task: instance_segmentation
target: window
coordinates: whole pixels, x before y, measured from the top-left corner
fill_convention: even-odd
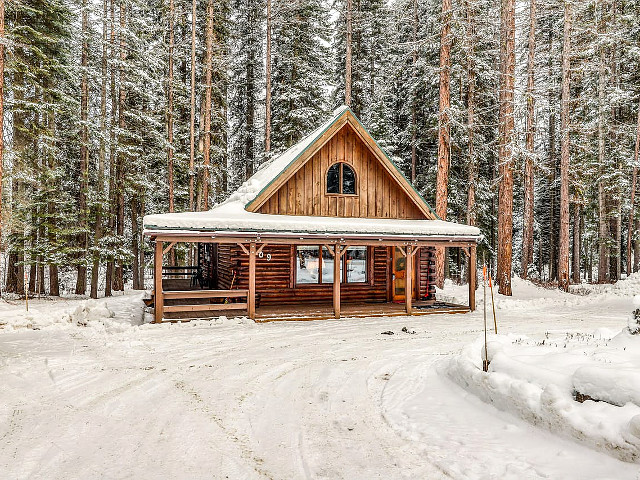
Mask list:
[[[296,246],[296,284],[331,284],[334,280],[334,257],[326,246]],[[341,259],[340,270],[341,283],[365,283],[367,280],[367,247],[361,246],[348,247]]]
[[[296,282],[299,284],[309,284],[318,283],[320,269],[319,248],[314,246],[298,246],[296,260],[297,267],[296,274]]]
[[[351,166],[345,163],[340,162],[332,165],[327,172],[326,194],[333,194],[356,195],[356,177],[355,172]]]
[[[346,279],[348,283],[359,283],[366,282],[367,278],[367,248],[363,246],[357,247],[349,247],[343,258],[345,259],[346,267]]]

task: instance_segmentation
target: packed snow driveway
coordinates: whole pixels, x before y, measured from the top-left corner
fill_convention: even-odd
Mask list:
[[[51,322],[39,330],[2,328],[0,341],[0,478],[144,478],[286,479],[591,478],[638,479],[638,468],[537,428],[479,401],[436,372],[433,364],[477,338],[481,331],[481,314],[256,324],[240,319],[140,326],[141,304],[138,294],[109,299],[102,321],[91,305],[81,312],[71,304],[72,315],[61,322]],[[514,317],[501,310],[502,330],[543,337],[546,331],[590,331],[596,327],[623,328],[630,305],[628,297],[614,295],[596,309],[593,303],[542,302],[531,299],[529,309],[522,303]],[[41,315],[62,316],[62,306],[35,304]],[[19,314],[20,305],[3,305],[0,314],[5,320]]]

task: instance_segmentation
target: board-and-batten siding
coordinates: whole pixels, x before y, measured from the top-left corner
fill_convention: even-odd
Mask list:
[[[284,184],[257,210],[261,213],[274,214],[372,218],[425,219],[425,215],[390,175],[350,125],[346,124]],[[329,167],[337,162],[344,162],[352,166],[356,174],[356,187],[357,195],[326,195],[326,174]]]
[[[263,258],[256,258],[256,292],[260,294],[260,304],[299,304],[330,303],[332,298],[332,284],[315,284],[295,285],[292,257],[294,247],[283,245],[266,245],[263,250]],[[387,247],[370,247],[368,252],[373,252],[368,265],[370,282],[364,283],[341,283],[341,301],[345,303],[370,302],[383,302],[390,301],[391,263],[391,250]],[[218,249],[218,289],[230,289],[233,276],[232,269],[236,269],[239,273],[232,288],[248,289],[248,257],[237,245],[221,244]],[[427,293],[429,284],[427,270],[428,266],[427,262],[431,255],[424,247],[417,263],[421,298]],[[267,262],[267,254],[271,254],[271,260]]]

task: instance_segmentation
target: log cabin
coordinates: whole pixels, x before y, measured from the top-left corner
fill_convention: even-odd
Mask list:
[[[256,320],[327,318],[470,311],[475,309],[476,269],[476,247],[481,235],[476,227],[441,221],[347,106],[335,110],[329,120],[282,154],[266,162],[226,200],[208,211],[148,215],[144,217],[144,233],[154,245],[154,288],[149,303],[153,305],[155,323],[178,317],[209,317],[235,310]],[[459,248],[468,260],[469,306],[447,304],[436,299],[435,278],[435,252],[437,248]],[[163,266],[165,256],[178,242],[191,243],[195,266]]]

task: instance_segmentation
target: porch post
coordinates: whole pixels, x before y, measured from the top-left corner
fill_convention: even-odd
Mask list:
[[[162,281],[162,271],[163,249],[163,242],[156,240],[155,244],[154,259],[154,323],[159,323],[163,320],[164,304],[164,299]]]
[[[406,249],[405,264],[406,262],[405,271],[405,301],[406,313],[411,316],[412,310],[412,302],[413,286],[412,282],[413,270],[413,262],[415,247],[407,244]]]
[[[476,255],[476,245],[472,245],[469,249],[469,270],[468,268],[469,276],[468,284],[469,286],[469,307],[471,311],[476,311],[476,301],[475,297],[477,277],[476,267],[477,260]]]
[[[251,319],[255,320],[255,301],[256,279],[255,270],[256,272],[256,244],[252,242],[249,247],[249,281],[248,304],[248,314]]]
[[[333,289],[333,304],[334,314],[335,318],[340,318],[340,309],[341,311],[340,297],[341,293],[340,292],[340,272],[341,256],[340,245],[336,244],[334,246],[334,256]]]

